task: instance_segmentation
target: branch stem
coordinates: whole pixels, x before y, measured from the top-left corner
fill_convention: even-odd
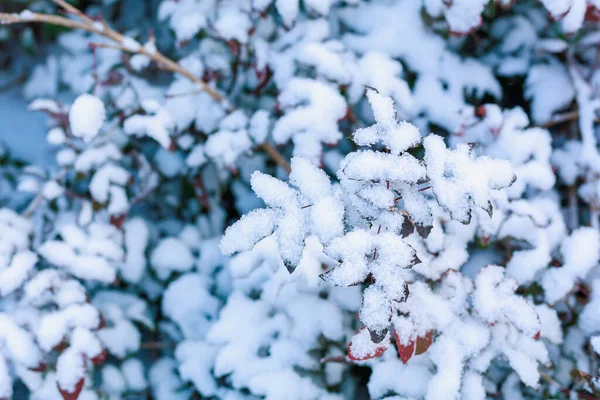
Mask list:
[[[126,52],[143,55],[149,58],[163,69],[183,76],[192,82],[198,85],[217,102],[226,102],[225,97],[203,80],[158,51],[150,51],[143,46],[128,46],[125,36],[113,29],[105,21],[95,21],[73,6],[63,0],[53,0],[55,4],[62,8],[68,13],[79,17],[81,21],[60,16],[33,12],[29,12],[26,16],[14,13],[0,13],[0,25],[7,24],[30,23],[44,23],[61,26],[66,28],[83,30],[100,36],[115,42],[115,45],[105,44],[93,44],[98,47],[113,48]],[[268,142],[264,142],[259,147],[282,168],[289,174],[291,169],[289,164],[279,151]]]

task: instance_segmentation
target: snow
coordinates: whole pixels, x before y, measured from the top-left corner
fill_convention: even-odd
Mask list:
[[[179,372],[183,380],[191,381],[200,394],[207,397],[214,396],[217,392],[217,384],[211,372],[216,352],[216,348],[208,343],[189,341],[183,341],[177,348],[175,352],[175,357],[181,364],[179,368]],[[202,357],[196,357],[197,354],[202,354]]]
[[[539,124],[550,120],[554,113],[567,107],[573,100],[575,96],[575,91],[565,67],[552,58],[550,63],[534,65],[527,74],[525,96],[532,101],[532,118],[535,123]],[[563,94],[558,97],[551,95],[558,92]]]
[[[243,154],[247,153],[252,147],[252,143],[248,135],[247,131],[242,129],[237,131],[221,130],[212,135],[207,141],[203,149],[206,155],[215,161],[219,165],[226,167],[230,167],[234,166],[237,159]]]
[[[4,313],[0,313],[0,322],[3,328],[1,340],[6,348],[5,354],[18,364],[28,368],[34,368],[39,366],[42,360],[40,351],[38,347],[35,343],[34,338],[31,333],[20,327],[12,317]]]
[[[245,251],[249,250],[259,241],[272,233],[275,226],[275,217],[274,213],[267,210],[257,210],[245,216],[239,223],[228,228],[221,242],[220,248],[226,254],[232,254],[238,251]]]
[[[215,319],[220,303],[216,298],[212,296],[207,287],[206,279],[200,275],[192,273],[188,273],[183,275],[171,283],[167,288],[163,297],[162,310],[172,320],[179,325],[180,330],[186,338],[193,340],[198,340],[205,336],[210,327],[211,321]]]
[[[66,137],[65,133],[63,129],[59,127],[54,127],[49,130],[46,139],[48,143],[54,145],[58,145],[64,143],[66,139]]]
[[[128,207],[124,187],[130,179],[129,173],[124,169],[114,164],[104,164],[94,175],[89,186],[90,192],[95,200],[100,203],[108,203],[109,211],[112,214],[119,214],[125,212]]]
[[[136,352],[139,350],[141,342],[141,335],[135,325],[128,321],[121,320],[114,323],[112,327],[103,329],[97,333],[99,338],[110,353],[120,358],[124,358],[128,355]]]
[[[591,344],[595,352],[600,354],[600,336],[595,336],[591,338]]]
[[[408,289],[399,271],[403,268],[410,268],[414,262],[414,251],[398,237],[390,233],[383,233],[374,237],[364,231],[354,231],[340,238],[334,239],[326,251],[332,258],[342,260],[341,265],[323,275],[327,282],[340,286],[351,286],[365,280],[370,273],[376,282],[364,292],[363,304],[361,310],[361,319],[370,330],[379,334],[388,328],[391,315],[391,301],[404,301],[408,293]],[[378,250],[377,254],[378,258],[370,263],[368,259],[374,248]]]
[[[487,323],[494,323],[506,319],[510,321],[519,329],[531,337],[535,336],[540,331],[541,327],[534,309],[523,299],[514,295],[510,296],[505,295],[515,290],[517,286],[514,280],[504,278],[504,273],[501,267],[497,266],[487,266],[480,270],[476,278],[476,283],[477,289],[474,293],[473,303],[476,311]],[[503,300],[498,300],[504,296]]]
[[[299,12],[299,2],[295,0],[275,0],[275,6],[283,21],[284,26],[291,27],[295,21]]]
[[[75,137],[81,138],[84,142],[88,142],[98,135],[103,126],[106,119],[106,110],[103,101],[95,96],[87,94],[82,94],[74,101],[69,110],[69,122],[72,133]]]
[[[332,80],[349,83],[351,79],[351,74],[346,65],[344,65],[343,60],[339,53],[341,46],[337,43],[327,43],[331,45],[316,43],[307,43],[301,50],[298,56],[298,61],[304,64],[310,65],[314,65],[318,73]]]
[[[425,178],[426,174],[425,168],[421,165],[417,159],[407,154],[397,157],[391,154],[366,150],[349,154],[342,163],[340,169],[349,179],[358,180],[366,180],[371,179],[379,181],[406,181],[411,183],[415,183]]]
[[[149,372],[149,376],[150,384],[158,400],[168,400],[166,399],[181,400],[188,399],[190,395],[190,391],[185,389],[181,391],[181,386],[182,382],[179,377],[175,372],[176,365],[174,360],[172,358],[164,357],[156,361],[152,366]]]
[[[385,147],[389,149],[391,153],[396,155],[405,151],[409,148],[417,144],[421,137],[420,133],[415,126],[404,121],[399,123],[396,118],[396,111],[392,98],[382,96],[375,90],[367,88],[366,93],[374,113],[374,117],[377,122],[374,126],[360,129],[354,132],[353,140],[359,145],[374,145],[379,139]]]
[[[465,34],[478,27],[481,23],[481,15],[488,1],[483,0],[471,1],[465,0],[459,0],[451,3],[451,4],[445,12],[445,17],[449,25],[450,32],[461,34]]]
[[[87,149],[78,155],[74,164],[75,170],[83,172],[89,172],[94,169],[98,169],[109,161],[119,161],[122,157],[121,153],[117,147],[112,144],[108,144],[104,145],[101,145],[97,147],[92,147]]]
[[[104,238],[95,236],[93,232],[88,235],[76,226],[72,225],[66,225],[61,232],[65,241],[53,240],[47,241],[40,246],[39,250],[39,254],[50,263],[66,270],[70,273],[82,279],[86,279],[97,280],[103,282],[114,282],[116,275],[115,267],[109,262],[119,260],[122,256],[122,250]]]
[[[216,23],[214,28],[216,29],[220,36],[227,40],[234,40],[243,44],[247,42],[248,38],[248,32],[251,28],[251,22],[247,15],[239,12],[228,12],[221,16]]]
[[[321,143],[334,144],[338,142],[342,136],[337,125],[337,121],[345,116],[347,107],[343,98],[337,91],[322,83],[308,79],[294,78],[285,86],[278,99],[279,104],[286,114],[276,122],[272,132],[273,138],[278,145],[293,140],[296,145],[294,152],[294,156],[300,156],[315,160],[321,155]]]
[[[141,44],[131,37],[125,36],[122,41],[122,44],[124,48],[131,52],[138,52],[141,48]]]
[[[561,1],[563,0],[543,0],[542,2],[548,11],[555,20],[559,20],[565,16],[569,10],[573,6],[574,0]]]
[[[569,10],[566,14],[561,20],[561,24],[563,31],[568,34],[572,34],[580,29],[584,21],[585,15],[587,8],[587,2],[584,0],[572,0],[572,2],[568,0],[568,3],[571,3]]]
[[[168,149],[171,145],[171,138],[170,133],[174,128],[174,121],[168,110],[160,105],[156,100],[146,100],[141,104],[147,115],[133,115],[125,120],[123,130],[129,135],[133,135],[138,137],[149,136],[158,142],[162,146]]]
[[[191,168],[195,168],[201,166],[207,162],[207,158],[205,153],[204,144],[199,144],[194,146],[186,159],[186,165]]]
[[[561,323],[558,317],[557,312],[548,306],[544,304],[535,307],[536,311],[541,323],[541,329],[540,336],[547,339],[551,342],[557,344],[561,344],[563,341],[563,333],[561,327]]]
[[[84,400],[148,397],[165,400],[201,397],[229,400],[336,400],[359,397],[411,400],[556,397],[568,387],[571,397],[600,388],[593,354],[600,346],[600,161],[596,122],[599,107],[598,36],[594,31],[599,0],[544,0],[527,4],[478,0],[374,0],[265,0],[243,1],[158,0],[146,8],[118,3],[118,20],[96,21],[97,7],[82,9],[96,32],[115,27],[124,36],[97,35],[77,29],[53,34],[27,26],[39,8],[10,10],[24,22],[17,32],[0,26],[0,87],[1,145],[0,153],[0,397],[58,400],[69,396]],[[101,8],[114,9],[115,0],[102,0]]]
[[[100,316],[97,310],[89,304],[72,304],[60,310],[44,315],[37,330],[37,339],[41,348],[47,351],[53,348],[59,344],[65,336],[68,331],[74,328],[97,329],[100,323]]]
[[[272,208],[264,210],[255,210],[248,214],[237,223],[228,228],[221,241],[220,247],[224,253],[229,254],[239,251],[249,251],[262,239],[272,234],[276,236],[284,260],[292,270],[301,260],[304,238],[313,231],[325,244],[342,231],[343,207],[333,194],[327,176],[305,159],[297,158],[292,161],[293,174],[291,183],[298,186],[297,191],[285,183],[259,172],[252,173],[251,184],[258,197]],[[298,198],[303,191],[307,192],[306,199],[302,204]],[[320,219],[321,214],[328,212],[326,218]]]
[[[373,374],[368,385],[370,395],[374,398],[379,398],[391,392],[397,393],[400,396],[411,398],[419,397],[425,395],[427,384],[431,377],[431,373],[429,369],[426,365],[420,365],[413,363],[405,365],[397,358],[393,358],[373,365]],[[399,376],[403,376],[403,379],[393,379]]]
[[[125,261],[125,265],[120,272],[122,278],[129,282],[139,282],[146,270],[146,258],[145,253],[149,238],[148,227],[142,218],[135,218],[127,221],[124,226],[124,230],[125,234],[124,238],[126,250]]]
[[[0,272],[0,293],[2,296],[6,296],[21,287],[28,277],[28,276],[38,261],[38,256],[33,252],[25,250],[17,253],[12,257],[12,259],[8,265],[4,265],[4,268]]]
[[[75,349],[68,349],[58,358],[56,367],[57,369],[57,381],[59,388],[69,393],[74,393],[80,380],[84,379],[85,371],[85,367],[84,360],[80,353]]]
[[[146,389],[148,385],[147,380],[145,376],[143,365],[141,361],[136,359],[128,359],[122,363],[121,368],[124,377],[127,384],[127,387],[135,391],[141,391]]]
[[[120,394],[126,390],[126,384],[120,370],[117,367],[110,365],[104,367],[101,371],[104,389],[108,392],[112,394]]]
[[[249,122],[249,126],[248,135],[252,138],[254,142],[259,144],[265,141],[269,132],[269,124],[270,126],[269,114],[264,110],[259,110],[253,114]]]
[[[49,200],[53,200],[57,198],[63,194],[64,192],[64,188],[59,185],[56,181],[50,181],[43,185],[42,193],[45,199]]]
[[[493,160],[484,156],[477,159],[471,159],[471,150],[468,145],[459,145],[456,150],[448,150],[440,136],[430,135],[423,140],[426,153],[425,158],[427,165],[427,173],[431,183],[432,189],[440,205],[447,209],[453,218],[465,223],[470,222],[472,210],[471,203],[485,210],[491,217],[492,211],[489,189],[500,189],[511,185],[516,178],[508,162],[501,160]]]
[[[174,27],[176,36],[179,41],[186,41],[191,39],[201,29],[207,24],[205,13],[208,7],[204,6],[200,3],[190,0],[178,2],[178,1],[171,0],[162,2],[159,8],[158,15],[159,20],[170,19],[170,25]]]
[[[358,69],[356,79],[348,90],[354,103],[364,96],[365,89],[365,85],[374,88],[382,95],[391,97],[395,102],[399,118],[404,118],[411,117],[414,111],[414,100],[407,82],[402,79],[403,73],[403,68],[402,64],[385,54],[377,51],[368,51],[358,61]],[[361,84],[353,84],[358,80]]]
[[[93,303],[101,312],[107,326],[98,331],[97,335],[102,344],[110,354],[122,359],[140,350],[142,339],[142,334],[134,322],[143,325],[149,329],[154,329],[153,324],[149,317],[149,312],[144,301],[132,294],[105,290],[98,293],[93,299]]]
[[[188,271],[194,266],[194,258],[190,249],[184,242],[177,238],[165,238],[159,242],[157,246],[154,248],[150,257],[150,264],[155,270],[160,279],[166,280],[172,271]]]
[[[34,13],[28,10],[24,10],[19,13],[19,17],[24,20],[27,21],[33,20],[35,17]]]
[[[4,358],[5,357],[0,357],[0,395],[6,398],[11,398],[13,394],[13,390],[12,381],[10,377],[8,367]]]
[[[541,284],[544,289],[547,301],[551,304],[563,297],[572,289],[577,279],[583,279],[593,267],[597,265],[600,259],[600,234],[596,229],[590,228],[579,228],[570,235],[562,244],[560,249],[564,259],[564,263],[562,267],[552,269],[546,272],[542,278]]]
[[[134,70],[139,71],[140,71],[149,66],[151,62],[150,58],[144,55],[140,54],[134,54],[129,61],[129,62]]]

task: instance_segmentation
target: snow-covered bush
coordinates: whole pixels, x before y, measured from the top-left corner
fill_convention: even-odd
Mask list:
[[[600,3],[596,0],[453,0],[320,0],[232,1],[164,0],[143,3],[120,0],[80,2],[28,0],[0,4],[0,118],[0,266],[0,398],[63,399],[332,399],[584,399],[600,397],[600,316],[598,312],[600,293],[600,62]]]

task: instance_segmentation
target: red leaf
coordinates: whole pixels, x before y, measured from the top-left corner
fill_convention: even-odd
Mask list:
[[[83,388],[84,382],[84,378],[81,378],[76,384],[73,392],[71,392],[64,390],[57,384],[58,389],[62,396],[64,400],[77,400],[77,399]]]
[[[45,372],[47,369],[47,364],[42,361],[36,366],[28,369],[35,372]]]
[[[474,113],[476,117],[481,118],[485,117],[486,113],[486,110],[485,105],[481,105],[477,107],[476,107]]]
[[[585,16],[585,21],[590,22],[599,22],[600,20],[600,10],[591,5],[588,5],[587,8]]]
[[[168,150],[170,152],[175,152],[177,148],[177,144],[175,138],[174,139],[171,135],[169,138],[170,140]]]
[[[539,331],[535,334],[534,339],[537,340],[539,339],[541,335],[541,331]]]
[[[67,342],[64,338],[52,349],[60,353],[65,350],[68,346],[68,344]]]
[[[483,247],[487,247],[491,238],[489,235],[485,235],[480,237],[480,242]]]
[[[99,323],[97,328],[94,329],[96,330],[100,330],[106,327],[106,321],[102,315],[100,313],[99,318]]]
[[[239,54],[240,49],[239,42],[238,42],[234,39],[226,41],[231,53],[235,56]]]
[[[124,214],[114,215],[110,216],[110,221],[111,225],[115,226],[117,229],[121,229],[121,228],[123,225],[127,216],[127,214],[123,213]]]
[[[397,334],[396,330],[394,330],[394,334],[398,351],[399,356],[404,365],[406,364],[413,354],[415,350],[415,341],[411,340],[408,344],[405,345],[401,343],[400,339]]]
[[[109,71],[106,77],[101,83],[104,86],[109,86],[116,85],[120,84],[123,80],[124,78],[122,74],[116,70],[113,70]]]
[[[361,361],[373,358],[380,357],[386,351],[389,346],[389,334],[379,343],[372,342],[369,331],[364,326],[354,335],[348,346],[348,359],[356,361]]]
[[[419,355],[425,353],[431,345],[433,342],[433,331],[428,331],[425,336],[417,338],[416,345],[415,355]]]
[[[91,359],[92,363],[95,365],[100,365],[104,363],[106,359],[107,355],[106,349],[102,349],[102,350],[99,354],[92,358]]]
[[[413,354],[415,349],[415,343],[414,341],[410,341],[407,345],[399,344],[398,345],[398,351],[401,361],[402,359],[403,364],[406,364]]]

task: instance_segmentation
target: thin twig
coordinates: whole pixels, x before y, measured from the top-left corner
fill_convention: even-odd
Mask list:
[[[190,96],[198,94],[202,92],[202,89],[196,89],[198,90],[193,90],[191,91],[173,94],[167,94],[166,93],[165,98],[173,98]]]
[[[29,203],[26,209],[22,212],[22,216],[25,218],[29,218],[41,204],[43,202],[44,198],[43,194],[41,192],[35,196],[33,200]]]
[[[291,171],[290,165],[281,154],[281,153],[267,142],[263,142],[260,146],[274,161],[278,164],[289,174]]]
[[[39,193],[33,198],[26,208],[21,214],[23,217],[28,218],[32,215],[43,202],[44,198],[43,189],[40,189]],[[57,182],[63,179],[66,174],[66,170],[61,170],[53,180]]]
[[[579,220],[578,201],[577,194],[578,190],[577,186],[574,184],[568,187],[568,218],[567,223],[570,230],[573,231],[579,227]]]
[[[590,204],[590,225],[595,229],[600,229],[600,207],[596,204],[597,200],[593,199]]]
[[[125,36],[111,28],[105,21],[94,21],[83,13],[63,0],[52,0],[59,6],[69,13],[78,16],[82,21],[67,18],[60,16],[40,13],[30,12],[24,17],[19,14],[0,13],[0,24],[35,23],[44,23],[57,25],[72,29],[78,29],[99,35],[116,43],[115,48],[122,51],[146,56],[162,68],[185,77],[198,85],[217,102],[226,102],[224,96],[214,89],[199,77],[184,68],[158,51],[149,51],[143,46],[128,46]],[[289,164],[276,148],[265,142],[259,146],[279,165],[289,174],[291,169]],[[109,44],[98,44],[97,47],[109,47]]]
[[[95,22],[85,14],[78,9],[72,5],[63,0],[53,0],[55,4],[62,8],[67,12],[71,14],[76,15],[80,18],[85,22],[89,24],[93,24]]]
[[[547,128],[577,119],[579,116],[579,112],[580,111],[576,110],[571,111],[560,114],[553,118],[539,125],[539,127],[543,128]],[[600,123],[600,118],[596,118],[594,122]]]
[[[566,122],[573,120],[578,118],[579,113],[577,109],[573,111],[567,112],[559,115],[539,125],[539,127],[546,128],[547,128]]]
[[[105,43],[90,43],[90,47],[93,48],[111,49],[126,52],[128,52],[128,49],[121,45]]]
[[[167,349],[176,347],[177,343],[173,342],[142,342],[140,346],[141,349],[152,350],[163,349]]]
[[[338,356],[325,357],[320,360],[321,363],[341,363],[348,364],[348,360],[346,356],[342,355]]]

